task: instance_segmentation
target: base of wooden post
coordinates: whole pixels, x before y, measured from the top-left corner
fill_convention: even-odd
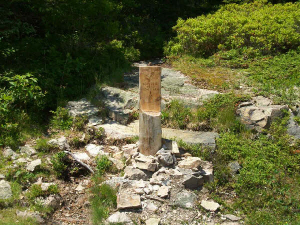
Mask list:
[[[162,143],[162,139],[161,118],[161,113],[159,112],[144,112],[140,110],[139,119],[139,149],[142,154],[147,155],[155,155],[157,151],[161,149]]]

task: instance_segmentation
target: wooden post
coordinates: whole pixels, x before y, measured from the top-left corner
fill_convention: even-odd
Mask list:
[[[147,66],[139,68],[139,78],[140,98],[139,105],[140,109],[139,124],[139,149],[142,154],[147,155],[155,155],[157,151],[161,148],[162,144],[161,114],[161,67],[157,66]]]

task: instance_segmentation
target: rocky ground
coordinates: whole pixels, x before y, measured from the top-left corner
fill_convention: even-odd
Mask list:
[[[74,161],[84,172],[76,176],[71,176],[66,180],[50,178],[45,178],[35,181],[45,192],[53,183],[58,186],[59,192],[40,199],[41,203],[44,207],[50,206],[56,210],[47,217],[29,209],[25,211],[16,211],[16,219],[23,217],[34,217],[42,224],[92,224],[90,204],[90,187],[94,184],[91,180],[91,174],[95,169],[95,158],[100,155],[106,155],[120,172],[116,174],[108,174],[105,183],[118,189],[117,200],[117,208],[104,223],[141,224],[243,224],[243,216],[236,212],[232,214],[224,214],[220,212],[222,206],[212,200],[207,189],[202,186],[206,183],[213,181],[213,165],[180,149],[174,139],[183,139],[186,143],[204,145],[213,151],[216,147],[216,139],[219,135],[214,132],[201,132],[177,130],[163,127],[164,146],[155,156],[145,156],[139,153],[137,140],[128,143],[128,139],[134,140],[138,133],[138,122],[135,114],[138,109],[138,69],[131,73],[125,74],[125,82],[122,88],[104,87],[93,96],[93,104],[85,99],[69,102],[66,108],[72,116],[87,115],[89,121],[81,138],[83,139],[92,130],[103,128],[105,135],[105,141],[90,140],[87,145],[77,148],[70,147],[70,134],[62,133],[57,134],[48,142],[63,151],[68,152],[70,160]],[[200,89],[193,85],[189,78],[180,73],[168,68],[162,68],[162,108],[171,100],[177,98],[183,100],[190,107],[195,107],[205,100],[219,92]],[[290,110],[287,106],[273,105],[271,100],[259,96],[239,105],[237,112],[244,124],[259,131],[270,126],[271,121],[282,114],[282,109]],[[51,158],[43,156],[41,159],[34,148],[35,141],[30,141],[17,153],[8,147],[3,152],[4,157],[11,158],[13,163],[6,168],[22,168],[29,172],[33,172],[43,167],[52,166]],[[12,198],[12,189],[4,174],[0,174],[0,200]],[[291,118],[289,124],[289,133],[299,139],[300,128]],[[107,108],[109,118],[103,118],[99,113],[99,106]],[[32,184],[27,184],[27,188],[23,188],[20,200],[24,206],[29,205],[21,201]],[[231,167],[233,174],[239,170],[239,163],[232,163]],[[235,197],[235,192],[225,194],[231,202]],[[299,109],[295,109],[291,116],[299,114]]]

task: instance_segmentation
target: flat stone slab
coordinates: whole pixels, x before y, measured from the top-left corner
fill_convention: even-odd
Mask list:
[[[195,204],[197,197],[193,192],[189,192],[189,191],[184,190],[176,194],[173,204],[176,206],[178,206],[184,208],[192,208],[196,205]]]
[[[117,195],[117,209],[125,209],[136,208],[140,208],[142,207],[141,202],[140,195],[136,194],[129,193],[125,191],[123,193],[123,191]]]
[[[0,200],[7,199],[11,198],[12,196],[12,192],[11,187],[9,183],[10,182],[4,181],[6,180],[1,180],[0,183]]]
[[[213,211],[213,212],[219,209],[220,205],[217,203],[211,200],[210,201],[202,200],[201,202],[201,206],[205,209],[209,211]]]
[[[192,131],[182,130],[167,128],[163,128],[162,130],[162,134],[163,138],[170,139],[180,139],[184,141],[185,143],[194,145],[197,144],[201,144],[201,145],[210,147],[214,149],[215,149],[216,145],[215,139],[219,137],[219,134],[215,132],[198,132]]]
[[[107,138],[112,139],[118,140],[123,139],[130,138],[138,135],[132,127],[119,124],[115,122],[110,122],[112,123],[102,124],[104,125],[99,125],[95,128],[99,128],[102,127],[105,131]]]

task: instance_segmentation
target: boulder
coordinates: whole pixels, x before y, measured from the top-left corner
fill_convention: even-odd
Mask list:
[[[8,182],[4,180],[0,180],[0,200],[8,199],[12,197],[13,196],[12,193],[11,187],[9,183],[10,182]]]
[[[294,115],[291,115],[291,119],[290,117],[287,127],[287,133],[292,136],[296,139],[300,139],[300,126],[298,124],[294,119]]]
[[[41,163],[41,159],[37,159],[33,161],[28,164],[26,168],[27,170],[33,172],[37,167],[41,165],[42,161]]]
[[[140,154],[134,159],[134,163],[133,163],[137,168],[149,171],[154,172],[157,170],[158,164],[153,156],[145,156],[141,154]]]
[[[269,128],[271,124],[271,123],[275,118],[283,116],[283,110],[289,110],[288,106],[282,105],[253,105],[247,106],[239,105],[237,112],[241,119],[241,122],[245,124],[248,127],[252,129],[256,129],[259,131],[263,128]]]
[[[16,159],[18,155],[18,154],[13,151],[10,147],[5,147],[3,151],[3,156],[6,158],[10,157],[12,159]]]
[[[173,156],[171,152],[171,150],[166,150],[162,148],[161,150],[160,150],[156,153],[158,161],[162,166],[169,166],[173,165],[175,161],[174,162],[174,158],[176,160]]]
[[[125,172],[125,176],[124,177],[129,179],[132,180],[138,180],[142,179],[143,180],[147,180],[148,178],[147,174],[143,171],[139,169],[135,168],[134,168],[131,166],[127,166],[124,171]]]

